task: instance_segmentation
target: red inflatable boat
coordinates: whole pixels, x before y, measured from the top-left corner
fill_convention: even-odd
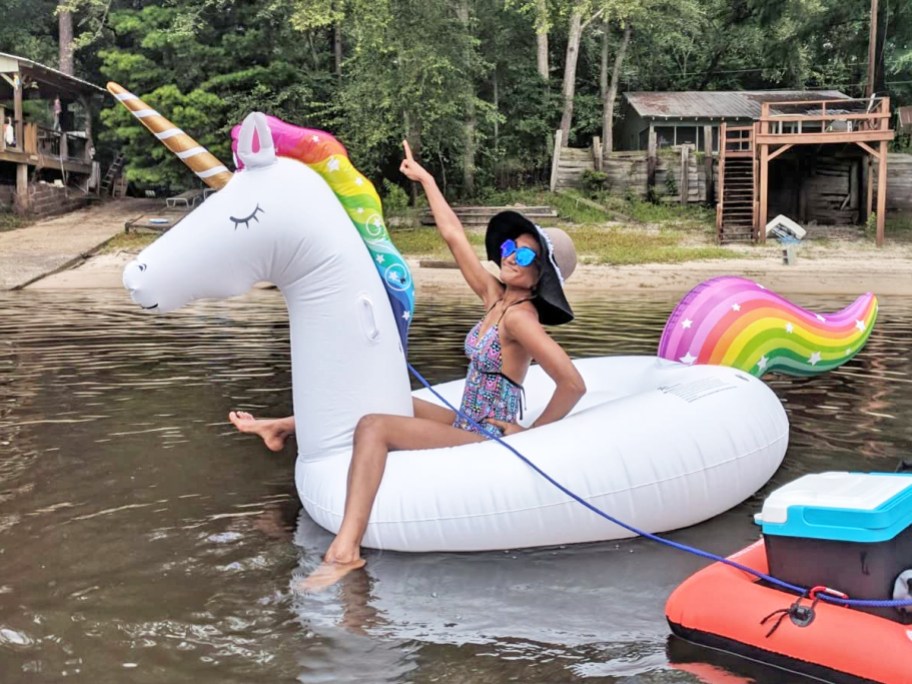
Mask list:
[[[795,610],[796,596],[765,583],[753,575],[718,561],[690,577],[673,592],[666,605],[666,616],[674,634],[690,642],[732,653],[831,682],[873,681],[888,684],[912,683],[912,627],[884,617],[824,602],[802,599]],[[765,574],[769,573],[766,550],[762,540],[730,556],[731,560]]]

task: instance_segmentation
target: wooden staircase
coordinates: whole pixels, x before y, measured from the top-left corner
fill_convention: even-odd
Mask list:
[[[718,196],[716,222],[718,241],[722,243],[741,241],[757,241],[759,234],[757,223],[758,194],[754,138],[754,127],[728,127],[723,123],[720,128],[720,152],[718,168]]]
[[[107,171],[99,186],[99,196],[104,197],[111,196],[115,182],[120,175],[125,163],[125,157],[122,152],[118,152]]]

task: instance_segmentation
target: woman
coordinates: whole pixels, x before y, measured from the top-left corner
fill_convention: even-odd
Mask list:
[[[450,447],[510,435],[525,429],[516,422],[524,401],[522,383],[533,359],[555,381],[555,390],[546,407],[530,428],[550,423],[565,417],[585,393],[584,381],[563,349],[547,334],[542,325],[567,323],[574,317],[562,289],[563,280],[575,269],[576,257],[569,235],[557,229],[544,231],[517,212],[505,211],[491,218],[485,238],[487,256],[500,267],[500,280],[482,266],[458,218],[446,201],[431,175],[414,160],[407,141],[403,143],[406,157],[399,168],[406,177],[422,184],[437,226],[470,288],[482,299],[486,313],[467,335],[465,347],[470,363],[460,413],[420,400],[414,400],[414,417],[374,414],[362,417],[355,429],[345,508],[340,529],[324,557],[324,563],[304,583],[304,588],[313,590],[332,583],[350,571],[365,565],[359,550],[390,451]],[[228,417],[239,430],[259,434],[270,449],[279,450],[294,429],[294,417],[260,422],[248,414],[232,412]]]

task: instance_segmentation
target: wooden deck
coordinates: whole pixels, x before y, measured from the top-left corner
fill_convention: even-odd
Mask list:
[[[729,197],[741,213],[742,226],[750,216],[753,238],[763,240],[768,217],[769,163],[796,145],[854,144],[863,149],[877,166],[876,193],[877,245],[882,246],[886,208],[887,146],[894,137],[894,131],[890,129],[890,100],[884,96],[864,99],[839,99],[761,103],[761,118],[751,127],[726,129],[723,123],[720,137],[724,142],[720,154],[720,204],[717,208],[717,228],[721,240],[727,225],[737,224],[734,205],[729,212],[725,205]],[[749,162],[754,171],[746,166],[737,177],[737,182],[743,185],[745,190],[753,183],[753,203],[748,202],[746,195],[736,197],[725,188],[726,160]],[[875,182],[873,170],[868,173],[867,214],[872,212]]]

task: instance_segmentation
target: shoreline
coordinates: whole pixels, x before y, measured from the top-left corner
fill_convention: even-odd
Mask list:
[[[674,264],[644,264],[627,266],[580,264],[566,286],[568,296],[589,297],[614,293],[674,292],[683,294],[707,279],[722,275],[738,275],[753,279],[781,294],[850,295],[855,296],[871,291],[878,295],[912,296],[912,250],[903,245],[877,249],[846,242],[838,247],[807,245],[807,256],[800,253],[792,264],[783,264],[781,250],[775,245],[760,247],[759,258],[740,258],[686,262]],[[48,275],[28,285],[25,290],[79,290],[122,289],[121,275],[124,267],[137,253],[124,251],[90,256],[72,268]],[[407,257],[418,293],[463,291],[466,287],[460,273],[452,262]]]

